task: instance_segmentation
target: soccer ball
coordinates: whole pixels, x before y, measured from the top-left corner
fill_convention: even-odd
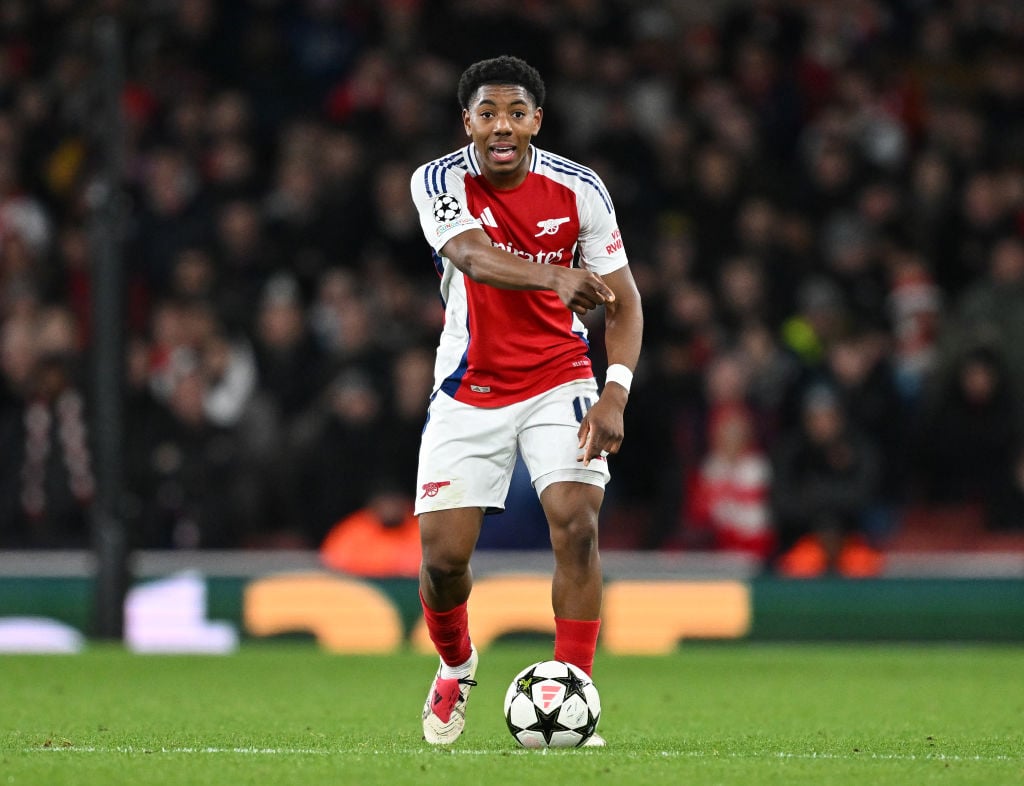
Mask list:
[[[601,714],[600,696],[591,678],[579,668],[571,664],[554,660],[535,663],[521,671],[512,681],[506,693],[504,704],[505,717],[509,730],[519,744],[527,748],[548,748],[579,747],[595,733]]]

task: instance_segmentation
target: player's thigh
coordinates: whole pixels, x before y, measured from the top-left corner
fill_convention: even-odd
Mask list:
[[[572,540],[596,538],[598,527],[600,509],[604,498],[604,488],[596,484],[576,481],[559,481],[548,484],[539,497],[551,530],[552,542],[556,543],[561,536]]]
[[[460,508],[479,508],[483,510],[503,510],[514,467],[517,448],[514,419],[503,409],[485,409],[462,404],[440,393],[431,403],[420,446],[417,486],[416,514]]]

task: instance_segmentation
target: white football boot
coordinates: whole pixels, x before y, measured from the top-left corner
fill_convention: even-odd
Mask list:
[[[469,672],[465,678],[442,678],[440,666],[430,689],[422,713],[424,738],[428,743],[436,745],[445,745],[453,743],[462,733],[465,725],[465,716],[468,697],[471,690],[477,683],[474,678],[478,663],[478,653],[473,646],[468,666]]]

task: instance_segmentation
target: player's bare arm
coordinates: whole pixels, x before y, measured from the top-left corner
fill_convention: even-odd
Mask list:
[[[444,245],[442,252],[457,268],[474,281],[504,289],[533,290],[550,290],[556,293],[566,307],[578,314],[583,314],[603,304],[607,304],[615,300],[614,290],[599,275],[582,269],[538,264],[527,261],[494,246],[483,230],[473,229],[455,236]]]
[[[638,362],[643,330],[643,319],[640,296],[628,265],[606,275],[603,280],[617,295],[605,304],[606,333],[606,348],[609,365],[623,365],[632,372]],[[607,381],[598,400],[583,417],[578,434],[583,453],[581,459],[585,465],[605,451],[611,454],[618,453],[624,437],[623,415],[629,394],[627,388],[615,381]]]

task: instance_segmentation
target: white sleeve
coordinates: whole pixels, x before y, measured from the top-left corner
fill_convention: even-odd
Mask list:
[[[422,231],[429,245],[439,252],[448,240],[461,233],[481,226],[480,221],[470,214],[467,205],[463,173],[456,169],[447,169],[435,161],[419,167],[413,174],[410,185],[413,201],[419,215]]]
[[[597,179],[597,188],[584,188],[577,192],[580,221],[580,231],[579,238],[581,263],[584,268],[600,275],[612,272],[627,265],[628,261],[612,203],[603,182]]]

